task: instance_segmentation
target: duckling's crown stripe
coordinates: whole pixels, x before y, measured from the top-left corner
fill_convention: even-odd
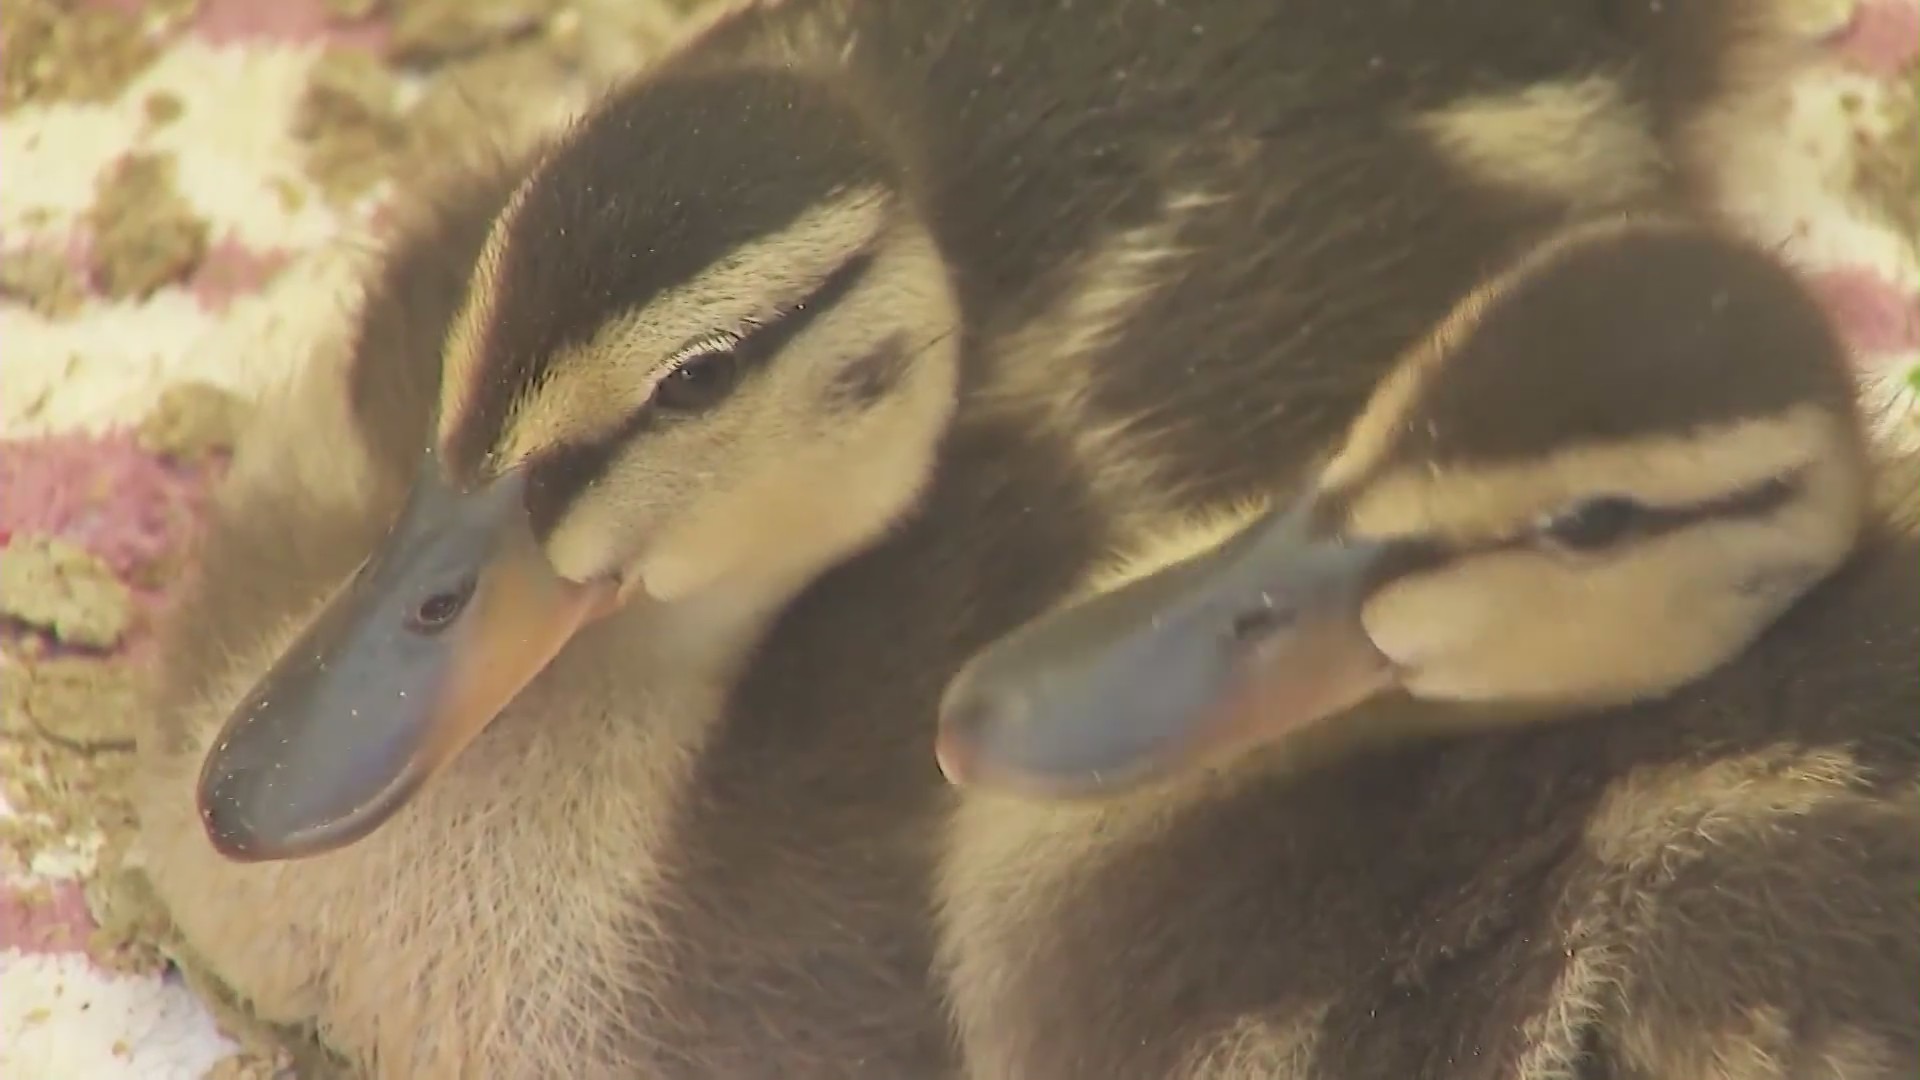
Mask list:
[[[474,385],[447,443],[456,473],[470,471],[498,438],[515,401],[543,378],[555,354],[585,343],[607,321],[640,308],[664,291],[685,283],[744,244],[778,232],[841,189],[880,181],[888,171],[855,114],[822,85],[799,73],[745,68],[732,70],[664,73],[639,81],[582,122],[530,179],[506,225],[497,271],[492,277],[487,321],[475,339]]]
[[[1646,229],[1631,242],[1577,243],[1553,256],[1561,265],[1518,276],[1444,361],[1445,375],[1427,381],[1397,425],[1400,435],[1376,470],[1410,463],[1448,465],[1528,460],[1574,444],[1615,443],[1784,414],[1799,405],[1815,404],[1845,416],[1854,394],[1841,345],[1810,294],[1767,253],[1730,246],[1725,239],[1694,229]],[[1564,359],[1569,352],[1604,353],[1585,361]],[[1564,273],[1578,273],[1581,287],[1571,288]]]

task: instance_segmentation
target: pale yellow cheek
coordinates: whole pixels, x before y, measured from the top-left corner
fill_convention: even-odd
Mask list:
[[[569,580],[584,581],[623,569],[623,564],[634,556],[652,530],[658,514],[654,506],[643,500],[629,497],[609,485],[592,496],[577,500],[550,536],[544,550],[554,571]]]
[[[679,530],[669,535],[639,560],[635,573],[646,593],[654,600],[667,603],[678,601],[701,591],[727,575],[740,559],[737,543],[728,544],[728,535],[738,536],[738,530],[695,527]]]
[[[1382,590],[1363,610],[1363,624],[1377,647],[1403,669],[1402,684],[1416,695],[1459,700],[1548,697],[1588,681],[1581,666],[1601,662],[1616,613],[1605,600],[1603,583],[1582,574],[1571,574],[1544,556],[1518,553],[1483,558],[1443,571],[1415,577]]]
[[[1769,560],[1738,530],[1721,530],[1709,537],[1677,537],[1618,558],[1583,562],[1524,552],[1479,558],[1383,589],[1363,610],[1363,623],[1378,648],[1403,668],[1402,684],[1416,696],[1465,701],[1522,701],[1606,704],[1662,692],[1706,673],[1741,648],[1776,616],[1779,600],[1753,596],[1738,583]]]
[[[1416,669],[1445,661],[1473,648],[1474,643],[1492,635],[1501,619],[1500,605],[1495,597],[1471,585],[1457,585],[1442,576],[1415,579],[1392,586],[1375,595],[1362,609],[1362,624],[1377,649],[1403,668]]]

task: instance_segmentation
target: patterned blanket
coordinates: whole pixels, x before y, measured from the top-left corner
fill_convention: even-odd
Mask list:
[[[248,399],[339,332],[394,180],[482,128],[494,139],[519,139],[572,113],[596,83],[659,52],[689,0],[7,0],[0,10],[6,62],[0,86],[0,336],[5,384],[0,389],[0,1075],[22,1079],[247,1075],[257,1069],[154,949],[161,932],[127,887],[129,818],[120,789],[138,719],[132,696],[150,615],[178,573],[177,557]],[[1917,430],[1909,385],[1920,351],[1915,51],[1920,49],[1920,0],[1796,0],[1823,27],[1833,61],[1792,88],[1773,136],[1730,154],[1723,200],[1729,211],[1803,267],[1855,347],[1868,393],[1886,403],[1885,431],[1905,441]]]

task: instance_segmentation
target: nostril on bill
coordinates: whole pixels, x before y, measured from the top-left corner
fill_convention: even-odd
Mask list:
[[[936,760],[943,775],[953,784],[965,783],[972,774],[973,766],[987,748],[1004,744],[1009,730],[1023,722],[1027,709],[1024,697],[1017,693],[975,687],[967,688],[943,704],[935,750]]]
[[[453,587],[430,595],[419,602],[407,615],[408,627],[417,633],[429,635],[445,630],[462,612],[473,595],[477,580],[470,574]]]
[[[1234,641],[1238,644],[1251,644],[1289,628],[1297,619],[1297,612],[1293,607],[1266,605],[1241,612],[1233,619],[1231,630]]]

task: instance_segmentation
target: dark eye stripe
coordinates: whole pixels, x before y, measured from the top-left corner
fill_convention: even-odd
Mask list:
[[[1774,511],[1798,494],[1803,483],[1801,471],[1797,470],[1786,475],[1773,477],[1701,508],[1703,513],[1724,516],[1747,517],[1760,516]]]
[[[839,303],[857,287],[870,271],[874,261],[873,252],[863,251],[846,261],[824,278],[814,290],[771,321],[746,330],[733,350],[744,366],[756,368],[782,349],[816,320],[820,313]]]
[[[596,439],[557,446],[541,453],[529,463],[528,510],[536,536],[544,537],[557,521],[562,509],[585,487],[599,480],[623,447],[661,421],[658,411],[649,404],[633,410],[614,430]],[[774,319],[746,331],[732,350],[743,369],[742,378],[749,378],[824,312],[846,298],[861,283],[874,265],[873,251],[860,251],[825,276],[811,292]]]
[[[1777,509],[1797,493],[1801,478],[1796,474],[1770,478],[1720,498],[1687,506],[1643,508],[1628,544],[1669,533],[1704,520],[1760,517]],[[1472,555],[1537,546],[1537,535],[1529,532],[1512,537],[1477,543],[1455,544],[1435,536],[1414,536],[1391,541],[1369,576],[1368,592],[1404,577],[1433,570]]]
[[[1654,507],[1645,509],[1642,523],[1636,531],[1641,536],[1661,535],[1709,518],[1742,518],[1763,516],[1777,509],[1796,493],[1801,480],[1797,474],[1770,478],[1720,498],[1684,507]]]

